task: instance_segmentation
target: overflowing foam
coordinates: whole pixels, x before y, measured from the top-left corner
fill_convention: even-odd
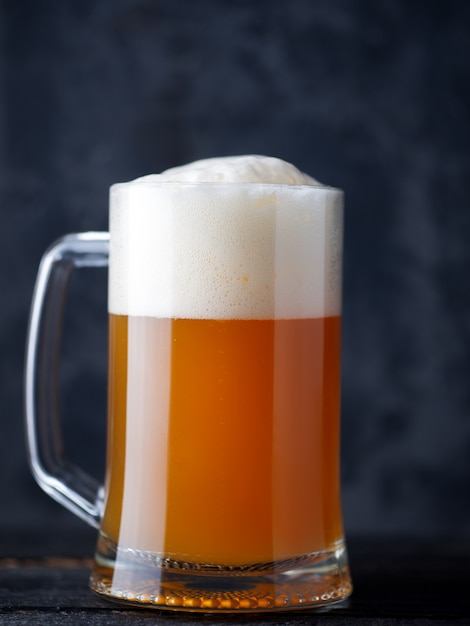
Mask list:
[[[249,156],[205,160],[111,187],[110,204],[110,256],[109,311],[115,314],[159,317],[203,319],[254,319],[316,317],[340,314],[341,304],[342,194],[337,190],[325,187],[284,161],[267,157]]]
[[[284,184],[299,185],[319,185],[318,181],[300,171],[293,165],[278,158],[254,155],[204,159],[185,165],[169,169],[160,174],[146,176],[138,179],[134,182],[159,182],[166,181],[189,182],[218,182]]]

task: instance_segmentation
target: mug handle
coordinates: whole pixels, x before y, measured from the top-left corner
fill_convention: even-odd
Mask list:
[[[65,458],[58,402],[58,367],[64,307],[69,279],[74,268],[108,266],[109,246],[109,232],[88,232],[67,235],[57,241],[45,252],[40,264],[32,302],[27,340],[25,378],[25,410],[27,447],[30,466],[34,477],[43,490],[60,503],[94,527],[99,527],[103,510],[104,488],[98,481]]]

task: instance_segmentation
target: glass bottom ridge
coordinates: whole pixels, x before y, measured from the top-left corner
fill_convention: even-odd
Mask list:
[[[346,549],[342,540],[331,549],[285,560],[234,566],[182,562],[162,557],[158,554],[117,547],[104,537],[99,538],[95,567],[90,580],[90,589],[107,599],[148,608],[209,612],[248,612],[322,608],[344,601],[352,592]]]

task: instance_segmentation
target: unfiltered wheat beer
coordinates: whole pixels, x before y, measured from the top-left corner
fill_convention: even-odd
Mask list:
[[[110,485],[103,531],[116,542],[124,540],[126,546],[183,562],[228,565],[238,565],[278,561],[331,548],[342,536],[338,492],[339,335],[340,317],[268,320],[194,320],[110,315],[110,353],[113,370],[109,389],[111,420],[109,469]]]
[[[92,587],[103,594],[159,606],[217,610],[279,608],[303,604],[312,606],[340,599],[350,592],[343,540],[339,491],[339,442],[342,200],[340,191],[314,185],[312,179],[293,179],[293,183],[179,180],[177,171],[174,180],[150,177],[112,187],[110,215],[108,449],[104,511]],[[250,592],[244,586],[243,575],[250,575]]]

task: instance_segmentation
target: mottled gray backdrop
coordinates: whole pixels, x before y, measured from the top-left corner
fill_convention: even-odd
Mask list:
[[[78,531],[84,524],[43,494],[30,477],[23,444],[22,375],[28,311],[39,257],[50,242],[65,232],[106,229],[108,185],[202,157],[247,153],[274,155],[291,161],[324,182],[346,190],[346,229],[344,291],[343,425],[342,437],[344,513],[347,531],[353,533],[470,534],[470,126],[469,119],[470,3],[460,0],[84,0],[42,1],[3,0],[0,4],[0,424],[0,531],[27,531],[42,525],[57,533]],[[62,358],[62,398],[68,455],[99,476],[103,469],[106,392],[106,272],[89,272],[73,280]]]

